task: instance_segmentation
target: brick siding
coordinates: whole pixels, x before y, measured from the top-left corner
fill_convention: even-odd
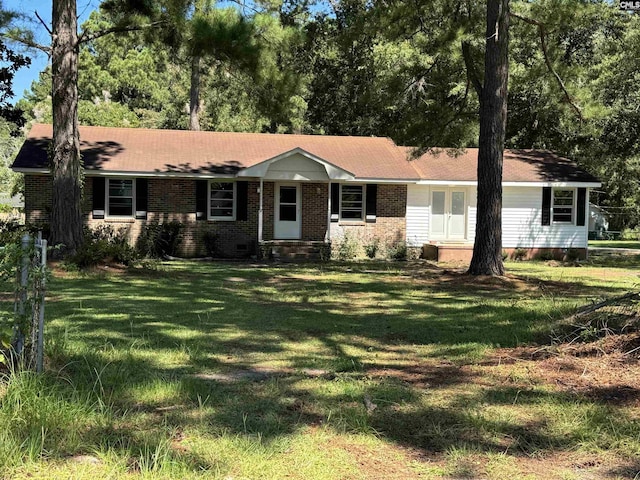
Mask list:
[[[406,238],[406,210],[407,186],[394,184],[378,184],[377,193],[376,210],[377,214],[375,222],[351,222],[343,221],[331,223],[331,240],[338,240],[347,233],[365,243],[375,238],[388,245],[403,242]]]
[[[135,243],[144,225],[153,222],[161,223],[175,220],[184,224],[180,254],[184,256],[202,256],[207,254],[204,239],[207,233],[218,236],[216,246],[219,254],[231,257],[254,255],[257,251],[259,196],[259,181],[248,181],[247,221],[196,221],[195,209],[196,197],[196,183],[194,179],[167,178],[150,178],[148,185],[148,205],[147,220],[121,219],[92,219],[93,191],[93,177],[86,177],[82,209],[86,224],[91,227],[108,224],[115,228],[127,228],[130,242]],[[406,229],[406,185],[392,185],[380,184],[378,188],[377,207],[377,218],[375,223],[343,224],[332,223],[331,228],[332,237],[349,230],[395,242],[404,240]],[[302,241],[321,241],[325,238],[327,226],[328,185],[324,183],[302,183]],[[49,221],[51,198],[51,177],[44,175],[25,175],[25,207],[26,221],[30,223],[45,223]],[[274,182],[264,182],[263,203],[264,212],[263,240],[273,240],[274,224]]]

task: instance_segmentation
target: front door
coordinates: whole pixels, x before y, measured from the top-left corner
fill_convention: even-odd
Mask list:
[[[435,240],[450,240],[455,241],[464,240],[466,235],[466,191],[462,189],[444,189],[442,190],[432,190],[431,199],[431,238]]]
[[[300,184],[276,184],[275,193],[275,204],[274,239],[301,239],[301,188]]]

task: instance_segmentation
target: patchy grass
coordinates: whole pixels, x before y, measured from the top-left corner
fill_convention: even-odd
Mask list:
[[[572,267],[542,262],[509,263],[507,278],[469,278],[453,267],[446,269],[427,264],[376,263],[286,266],[189,262],[162,265],[158,271],[97,270],[89,274],[58,272],[51,283],[47,314],[47,374],[39,377],[25,372],[0,382],[0,471],[2,478],[148,478],[293,479],[530,478],[631,478],[640,470],[640,435],[637,357],[601,344],[579,354],[570,349],[547,346],[560,321],[581,306],[637,288],[639,259],[631,256],[622,260],[599,259],[590,264]]]

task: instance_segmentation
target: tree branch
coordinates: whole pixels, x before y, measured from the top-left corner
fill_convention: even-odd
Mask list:
[[[34,11],[34,13],[37,18],[47,31],[50,34],[48,35],[53,35],[52,31],[51,30],[47,24],[46,24],[37,11]]]
[[[584,121],[585,119],[580,108],[576,103],[568,91],[562,79],[554,68],[548,53],[546,37],[547,33],[546,26],[541,22],[527,17],[523,17],[512,12],[509,15],[519,20],[537,27],[545,63],[550,73],[554,76],[564,95],[566,100],[574,110],[580,121]]]
[[[51,51],[51,47],[37,43],[29,36],[24,36],[19,34],[15,32],[9,32],[7,33],[0,33],[0,37],[2,37],[21,44],[27,47],[36,49],[50,55]]]
[[[161,20],[147,24],[141,25],[118,26],[95,32],[90,33],[86,31],[83,32],[78,39],[78,45],[91,41],[113,33],[123,33],[143,30],[158,27],[166,23],[166,22]]]
[[[480,79],[476,66],[473,60],[470,43],[463,40],[461,44],[463,57],[466,66],[467,76],[477,93],[479,98],[482,99],[483,86]]]

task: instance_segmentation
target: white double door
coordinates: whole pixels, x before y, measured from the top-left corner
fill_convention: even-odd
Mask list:
[[[466,214],[467,206],[467,194],[466,189],[444,188],[442,189],[432,189],[431,194],[431,216],[430,220],[431,228],[431,238],[438,240],[450,240],[458,241],[466,239],[466,230],[467,218]]]

